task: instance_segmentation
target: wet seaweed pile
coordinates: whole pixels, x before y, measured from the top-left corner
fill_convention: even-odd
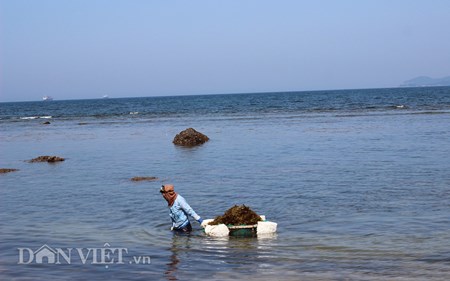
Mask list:
[[[230,225],[253,225],[258,223],[256,222],[261,221],[261,217],[248,207],[244,205],[240,206],[236,205],[224,212],[224,215],[216,217],[215,220],[208,224],[213,225],[223,224]]]

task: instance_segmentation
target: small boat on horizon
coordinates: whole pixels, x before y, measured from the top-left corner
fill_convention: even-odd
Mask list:
[[[50,96],[43,96],[42,100],[43,98],[43,101],[51,101],[54,99]]]
[[[110,97],[106,94],[101,97],[104,99],[108,99]]]

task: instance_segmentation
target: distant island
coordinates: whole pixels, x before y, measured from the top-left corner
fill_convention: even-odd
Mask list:
[[[404,82],[399,86],[404,87],[418,87],[437,86],[450,86],[450,76],[445,77],[441,78],[433,78],[425,76],[420,76],[409,80],[408,80]]]

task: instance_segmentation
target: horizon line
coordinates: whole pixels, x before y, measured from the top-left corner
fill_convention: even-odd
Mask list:
[[[116,99],[139,98],[144,98],[181,97],[207,96],[230,95],[262,94],[289,93],[296,93],[317,92],[331,91],[329,92],[341,91],[370,90],[395,89],[399,89],[403,88],[407,89],[412,88],[429,88],[450,87],[445,85],[431,85],[427,86],[403,86],[383,87],[353,88],[324,89],[318,90],[284,90],[274,91],[252,92],[236,92],[222,93],[200,94],[184,94],[166,95],[144,96],[117,97],[110,97],[108,94],[108,98],[103,97],[93,98],[79,98],[57,99],[53,99],[48,101],[42,100],[4,101],[0,101],[0,103],[30,102],[44,102],[48,103],[62,101],[90,100],[101,100]]]

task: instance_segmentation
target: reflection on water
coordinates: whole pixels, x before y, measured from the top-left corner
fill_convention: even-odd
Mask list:
[[[177,275],[178,265],[180,262],[178,256],[181,252],[185,251],[190,248],[190,234],[178,233],[174,232],[172,239],[172,244],[170,248],[171,253],[169,258],[169,262],[167,264],[167,268],[164,273],[168,281],[169,280],[178,280]]]
[[[170,253],[167,259],[164,275],[167,280],[183,280],[188,276],[203,276],[206,278],[213,278],[217,273],[216,268],[225,268],[232,271],[237,271],[246,276],[252,276],[254,273],[269,273],[276,269],[270,264],[276,259],[272,252],[274,244],[277,238],[277,234],[268,235],[257,238],[212,237],[206,236],[200,229],[190,234],[172,233],[172,243],[169,248]],[[254,266],[256,262],[258,268],[256,272]],[[199,267],[199,265],[208,265],[204,266]]]

